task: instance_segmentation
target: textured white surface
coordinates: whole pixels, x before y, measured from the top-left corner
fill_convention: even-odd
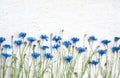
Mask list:
[[[52,32],[55,33],[59,31],[61,29],[65,29],[66,35],[81,35],[85,34],[85,33],[99,36],[101,38],[113,38],[111,37],[120,35],[120,0],[0,0],[0,36],[6,35],[10,35],[15,34],[21,31],[24,31],[29,33],[30,34],[37,36],[42,33],[48,33]]]

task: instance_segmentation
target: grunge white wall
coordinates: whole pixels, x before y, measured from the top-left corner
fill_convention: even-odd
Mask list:
[[[65,34],[69,36],[70,35],[81,35],[85,34],[85,33],[99,36],[101,38],[111,38],[115,36],[120,36],[120,0],[0,0],[0,36],[6,35],[10,35],[15,34],[21,31],[24,31],[30,33],[28,34],[36,35],[36,36],[42,33],[49,33],[53,32],[54,33],[59,32],[60,29],[64,29],[65,30]]]

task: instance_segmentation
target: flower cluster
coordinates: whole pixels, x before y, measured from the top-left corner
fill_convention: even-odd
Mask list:
[[[55,35],[53,34],[49,36],[45,34],[40,35],[38,40],[36,37],[28,37],[26,32],[21,32],[17,35],[19,39],[14,39],[14,37],[11,37],[11,39],[10,43],[4,43],[7,39],[4,37],[0,37],[0,56],[1,54],[0,61],[0,78],[10,77],[11,78],[30,78],[30,76],[34,76],[31,78],[83,78],[86,73],[87,77],[93,78],[97,78],[100,74],[102,78],[106,78],[110,77],[119,78],[120,76],[119,62],[120,42],[120,37],[114,37],[113,40],[105,39],[101,40],[100,44],[93,45],[95,41],[99,41],[97,40],[99,39],[94,36],[89,36],[85,35],[84,38],[72,37],[68,40],[63,40],[62,36],[60,35]],[[81,43],[83,39],[83,46]],[[109,44],[112,43],[112,46],[107,44]],[[91,72],[95,72],[92,74],[91,76]],[[104,59],[105,63],[101,61],[103,61]],[[102,44],[104,45],[99,45]],[[112,60],[109,59],[111,58]],[[114,70],[115,72],[112,71]]]

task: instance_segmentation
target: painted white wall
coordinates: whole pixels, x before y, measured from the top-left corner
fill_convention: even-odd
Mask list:
[[[54,33],[59,32],[60,29],[64,29],[66,35],[75,35],[80,36],[86,33],[91,35],[97,35],[97,38],[99,35],[99,38],[111,38],[115,36],[120,36],[120,0],[0,0],[0,36],[7,35],[17,34],[18,32],[23,31],[27,32],[32,35],[37,36],[42,33],[49,33],[53,32]]]

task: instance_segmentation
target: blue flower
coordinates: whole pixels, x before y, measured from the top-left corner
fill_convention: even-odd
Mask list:
[[[57,49],[61,46],[58,44],[56,44],[52,46],[53,49]]]
[[[70,62],[73,58],[73,56],[68,56],[70,55],[64,57],[64,59],[65,61]]]
[[[120,46],[115,46],[113,47],[112,48],[113,53],[114,52],[118,52],[120,50]]]
[[[46,35],[41,35],[40,38],[44,40],[48,41],[48,36]]]
[[[78,50],[78,52],[85,52],[87,50],[85,48],[79,47]]]
[[[5,40],[6,42],[6,38],[2,37],[0,37],[0,43],[4,42]]]
[[[45,50],[49,48],[48,46],[44,46],[44,45],[40,48],[43,50]]]
[[[99,64],[100,63],[100,59],[96,60],[93,60],[89,62],[90,64],[95,65]]]
[[[35,58],[36,58],[40,56],[40,53],[35,52],[30,55]]]
[[[36,41],[36,38],[32,37],[28,37],[27,39],[29,42],[33,42]]]
[[[11,49],[13,47],[9,44],[4,44],[2,47],[6,49]]]
[[[102,40],[101,43],[105,45],[106,45],[112,41],[108,40]]]
[[[54,36],[52,39],[52,40],[57,42],[58,41],[62,40],[61,36]]]
[[[34,49],[36,46],[36,44],[34,44],[33,47]]]
[[[106,50],[98,50],[98,53],[101,55],[106,54]]]
[[[76,37],[73,37],[72,39],[71,37],[71,41],[74,43],[78,42],[80,39]]]
[[[53,57],[54,56],[50,53],[45,53],[44,56],[48,59],[52,59]]]
[[[98,39],[94,36],[89,36],[89,40],[94,41],[96,41]]]
[[[69,41],[64,41],[63,44],[64,45],[67,47],[71,46],[73,44]]]
[[[23,44],[22,40],[16,40],[13,42],[17,45],[19,45]]]
[[[23,38],[26,37],[26,33],[24,32],[20,32],[19,34],[19,38]]]
[[[5,52],[2,52],[1,55],[6,58],[13,56],[12,55]]]
[[[120,40],[120,37],[114,37],[114,41],[116,41]]]

